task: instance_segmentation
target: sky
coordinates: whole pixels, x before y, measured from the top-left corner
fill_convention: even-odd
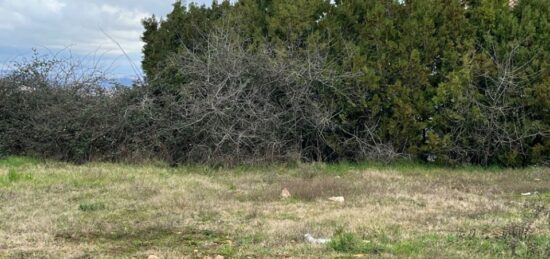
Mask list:
[[[84,64],[99,65],[107,71],[112,77],[122,77],[135,76],[132,62],[140,69],[142,44],[140,37],[143,31],[141,24],[141,20],[152,15],[163,17],[171,11],[174,0],[0,0],[0,69],[7,67],[11,62],[31,57],[34,48],[42,55],[47,55],[69,56],[83,61]],[[194,0],[199,4],[210,4],[212,0]],[[122,52],[121,48],[126,52],[132,61],[128,60]],[[115,41],[121,45],[120,49]]]

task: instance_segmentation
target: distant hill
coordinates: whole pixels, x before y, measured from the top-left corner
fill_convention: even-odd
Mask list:
[[[102,82],[101,86],[108,88],[112,87],[116,84],[129,87],[133,85],[134,81],[136,81],[136,78],[127,76],[129,77],[126,77],[112,78],[103,82]],[[0,69],[0,77],[8,75],[13,70],[5,69]]]
[[[6,75],[10,73],[12,71],[8,69],[0,69],[0,76]]]
[[[122,77],[120,78],[116,78],[109,80],[103,82],[102,85],[103,87],[110,88],[118,84],[119,85],[131,87],[132,85],[136,79],[135,78],[127,77]]]
[[[132,86],[133,83],[136,79],[128,77],[125,77],[121,78],[115,79],[116,83],[126,86]]]

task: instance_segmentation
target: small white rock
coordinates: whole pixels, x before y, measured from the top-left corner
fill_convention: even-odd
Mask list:
[[[284,188],[281,192],[281,198],[286,199],[291,197],[291,195],[289,191],[287,190],[289,189]]]
[[[332,197],[328,198],[328,200],[341,203],[345,202],[345,200],[343,196],[339,196],[335,197]]]

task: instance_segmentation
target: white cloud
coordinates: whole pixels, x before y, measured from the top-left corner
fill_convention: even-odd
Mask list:
[[[74,53],[84,55],[94,52],[105,53],[112,56],[118,56],[122,54],[118,46],[107,37],[104,32],[117,41],[128,54],[138,58],[133,62],[138,63],[143,43],[141,42],[140,37],[143,31],[141,20],[154,14],[158,17],[166,15],[172,8],[173,0],[0,0],[0,52],[0,57],[8,57],[14,54],[5,51],[21,50],[34,48],[61,49],[69,47]],[[211,0],[196,1],[200,4],[209,4]]]
[[[42,2],[45,5],[46,9],[47,10],[56,13],[60,12],[63,7],[65,7],[66,4],[62,2],[55,0],[43,0],[38,2]]]

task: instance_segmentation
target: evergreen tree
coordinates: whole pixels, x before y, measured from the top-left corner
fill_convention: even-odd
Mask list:
[[[317,83],[314,89],[320,104],[335,111],[332,121],[336,126],[330,131],[325,132],[329,153],[344,159],[361,159],[366,154],[357,151],[365,145],[384,145],[397,152],[445,162],[498,163],[510,165],[521,165],[549,160],[549,88],[550,33],[548,16],[550,3],[544,0],[522,1],[512,8],[507,0],[338,0],[334,1],[322,0],[241,0],[233,5],[225,1],[221,4],[214,3],[211,7],[191,5],[188,9],[178,1],[165,20],[158,20],[154,17],[144,20],[144,57],[143,66],[149,79],[157,79],[148,86],[156,93],[175,93],[177,86],[189,79],[176,70],[167,69],[168,57],[184,49],[199,53],[208,47],[204,36],[213,31],[229,27],[233,33],[237,33],[243,47],[252,54],[268,52],[274,58],[306,60],[315,54],[327,57],[323,68],[338,72],[344,80],[335,80],[338,84]]]

